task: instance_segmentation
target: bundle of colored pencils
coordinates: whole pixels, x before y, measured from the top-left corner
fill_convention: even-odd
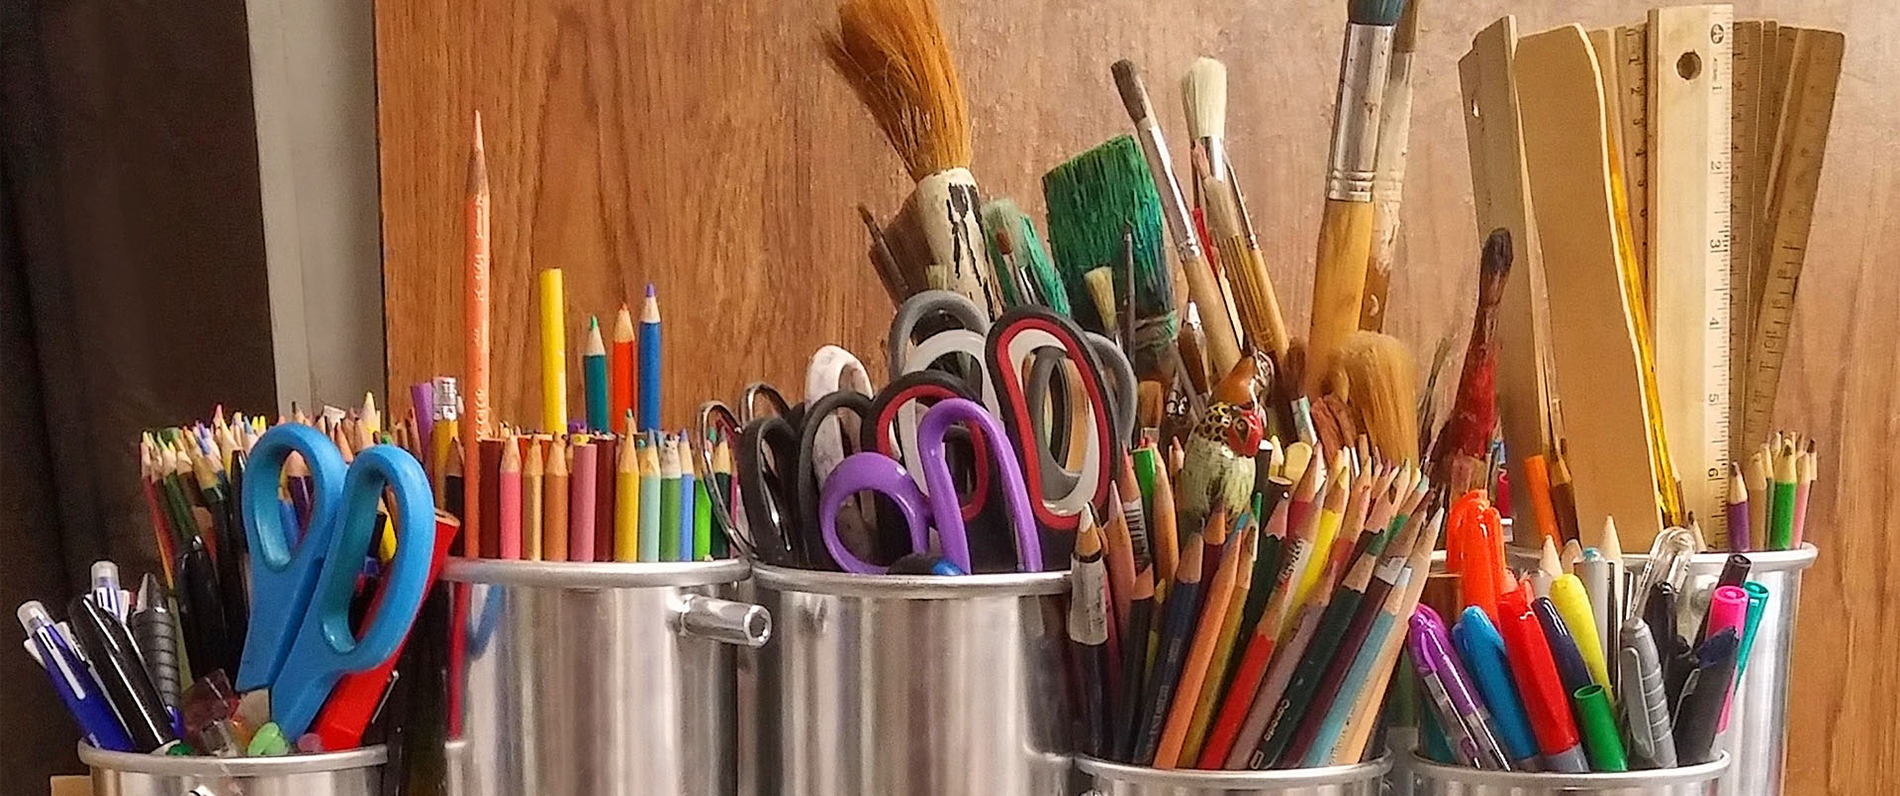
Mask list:
[[[1746,465],[1731,463],[1726,523],[1726,536],[1729,550],[1736,552],[1789,550],[1799,548],[1806,540],[1806,520],[1811,490],[1818,477],[1818,458],[1814,440],[1793,432],[1778,432],[1749,457]]]
[[[1313,457],[1311,444],[1267,442],[1256,459],[1258,480],[1245,509],[1216,506],[1179,541],[1176,527],[1190,496],[1173,494],[1183,475],[1161,465],[1152,441],[1135,450],[1117,490],[1140,489],[1140,501],[1109,499],[1104,520],[1087,524],[1078,538],[1070,631],[1083,663],[1086,754],[1156,768],[1243,769],[1313,767],[1363,758],[1399,651],[1403,622],[1419,599],[1443,520],[1416,465],[1384,463],[1366,449],[1339,451],[1331,464]]]
[[[1731,555],[1700,617],[1687,593],[1690,557],[1702,550],[1696,530],[1672,527],[1657,537],[1643,570],[1626,593],[1614,527],[1606,529],[1607,548],[1588,548],[1573,562],[1558,553],[1551,539],[1537,568],[1518,577],[1485,549],[1494,516],[1480,492],[1456,500],[1448,520],[1449,566],[1457,575],[1459,598],[1455,605],[1421,606],[1409,621],[1408,650],[1431,709],[1422,713],[1421,753],[1438,761],[1497,770],[1607,772],[1701,764],[1716,758],[1715,738],[1728,723],[1728,701],[1745,668],[1771,593],[1764,585],[1747,580],[1752,563],[1742,554]],[[1460,606],[1457,623],[1449,628],[1441,618]]]

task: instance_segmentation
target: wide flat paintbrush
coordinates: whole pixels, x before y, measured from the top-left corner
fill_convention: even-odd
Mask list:
[[[928,252],[928,262],[910,264],[926,278],[906,277],[910,285],[942,285],[998,315],[1004,306],[988,258],[979,219],[980,203],[976,181],[969,169],[972,159],[971,130],[965,97],[934,0],[846,0],[839,8],[839,28],[824,35],[827,53],[833,66],[850,84],[878,124],[917,185],[889,233],[895,236],[913,226]]]
[[[1202,310],[1210,357],[1216,372],[1227,373],[1241,358],[1240,340],[1231,319],[1226,298],[1207,259],[1167,153],[1166,145],[1138,68],[1126,59],[1113,64],[1112,72],[1123,103],[1133,123],[1157,190],[1162,199],[1166,221],[1193,300],[1199,304]]]
[[[1313,299],[1304,388],[1307,393],[1316,393],[1337,349],[1358,324],[1370,251],[1374,214],[1371,185],[1376,162],[1376,143],[1396,23],[1400,16],[1404,0],[1353,0],[1349,6],[1349,22],[1344,44],[1325,188],[1326,197],[1318,241]]]
[[[1131,233],[1134,265],[1133,294],[1136,319],[1134,358],[1138,373],[1156,373],[1163,354],[1174,343],[1178,327],[1172,282],[1163,253],[1163,202],[1140,146],[1132,136],[1119,135],[1062,163],[1043,176],[1043,191],[1048,210],[1048,225],[1056,267],[1068,291],[1073,312],[1084,327],[1114,335],[1117,331],[1092,298],[1087,282],[1090,274],[1106,272],[1117,281],[1115,295],[1128,297],[1127,277],[1119,272],[1124,256],[1124,233]],[[1117,299],[1109,307],[1123,306]]]

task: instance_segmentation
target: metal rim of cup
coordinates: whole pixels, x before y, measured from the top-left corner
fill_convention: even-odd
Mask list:
[[[451,558],[444,568],[442,578],[450,581],[479,584],[587,589],[697,586],[733,583],[744,580],[752,569],[749,560],[741,558],[696,562],[573,562]]]
[[[753,580],[758,586],[782,592],[797,592],[854,597],[925,600],[942,600],[1000,596],[1017,597],[1065,594],[1070,590],[1068,571],[945,576],[935,575],[871,575],[785,568],[757,564],[752,567]]]
[[[1487,786],[1520,786],[1550,789],[1557,788],[1593,789],[1666,787],[1716,781],[1729,767],[1729,755],[1724,751],[1715,760],[1705,763],[1668,769],[1650,769],[1580,774],[1544,772],[1500,771],[1445,765],[1415,754],[1410,762],[1411,769],[1419,776],[1437,782],[1455,782],[1467,785]]]
[[[238,778],[262,778],[330,772],[382,766],[387,758],[385,746],[378,745],[345,751],[265,757],[236,757],[180,756],[100,750],[82,741],[77,745],[80,761],[89,767],[123,773],[159,776]]]
[[[1301,769],[1239,770],[1158,769],[1112,762],[1079,755],[1075,759],[1075,766],[1085,774],[1100,779],[1140,786],[1204,789],[1265,789],[1352,784],[1382,778],[1393,767],[1390,755],[1383,755],[1375,760],[1358,763]]]
[[[1754,551],[1739,553],[1750,559],[1750,575],[1801,571],[1810,568],[1818,559],[1818,549],[1813,543],[1805,542],[1796,549],[1777,551]],[[1698,570],[1721,570],[1732,553],[1726,551],[1709,551],[1693,556],[1691,567]],[[1507,550],[1507,557],[1514,566],[1527,569],[1535,567],[1540,552],[1535,549],[1511,546]],[[1627,552],[1622,559],[1625,569],[1630,570],[1641,567],[1648,559],[1647,552]],[[1434,574],[1444,574],[1446,567],[1445,550],[1433,552],[1432,565]]]

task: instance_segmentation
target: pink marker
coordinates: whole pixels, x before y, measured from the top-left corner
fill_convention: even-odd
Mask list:
[[[1747,614],[1747,595],[1744,589],[1733,585],[1717,587],[1712,594],[1706,622],[1705,638],[1713,636],[1726,629],[1734,629],[1738,639],[1744,634]],[[1725,731],[1728,724],[1729,710],[1734,690],[1732,685],[1724,703],[1722,715],[1718,725],[1718,732]]]

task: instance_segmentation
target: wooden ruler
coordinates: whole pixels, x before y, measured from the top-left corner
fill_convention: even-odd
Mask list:
[[[1648,17],[1649,65],[1649,268],[1655,374],[1663,436],[1681,479],[1682,509],[1706,518],[1723,516],[1729,461],[1730,164],[1732,8],[1725,4],[1652,9]]]
[[[1813,212],[1844,55],[1844,37],[1840,32],[1782,27],[1781,35],[1792,39],[1780,114],[1773,181],[1769,194],[1770,245],[1759,307],[1749,352],[1746,405],[1742,426],[1746,440],[1765,440],[1772,429],[1773,409],[1786,350],[1797,285],[1804,264]]]
[[[1616,141],[1623,147],[1619,151],[1630,235],[1626,243],[1645,272],[1642,282],[1647,285],[1649,209],[1648,124],[1649,106],[1648,29],[1645,23],[1618,27],[1614,31],[1614,56],[1607,50],[1597,48],[1599,62],[1615,72],[1619,93],[1614,97],[1604,95],[1617,106],[1615,115],[1621,129]],[[1646,294],[1638,298],[1646,316],[1652,311]]]
[[[1544,453],[1554,437],[1545,365],[1549,358],[1545,280],[1540,249],[1532,217],[1517,94],[1512,63],[1517,37],[1516,18],[1507,15],[1479,32],[1458,64],[1478,232],[1481,238],[1493,229],[1506,229],[1511,235],[1515,261],[1499,304],[1498,337],[1513,343],[1500,346],[1496,376],[1498,407],[1511,475],[1513,505],[1530,506],[1529,479],[1522,466],[1527,457]],[[1535,539],[1535,534],[1523,533],[1518,539]]]
[[[1729,404],[1731,418],[1739,417],[1746,404],[1747,353],[1757,301],[1752,289],[1762,211],[1757,184],[1758,178],[1767,168],[1760,139],[1764,67],[1771,62],[1764,38],[1764,22],[1759,20],[1737,20],[1732,27],[1731,131],[1730,156],[1731,181],[1729,282],[1730,286],[1729,341]],[[1730,440],[1730,459],[1746,456],[1750,441],[1744,434],[1732,433]]]
[[[1551,348],[1557,396],[1564,401],[1564,432],[1573,479],[1580,528],[1597,528],[1613,516],[1628,546],[1645,549],[1662,527],[1639,357],[1632,313],[1641,311],[1625,287],[1610,176],[1605,106],[1597,58],[1581,26],[1572,25],[1519,39],[1514,66],[1532,208],[1542,248],[1550,301]]]

